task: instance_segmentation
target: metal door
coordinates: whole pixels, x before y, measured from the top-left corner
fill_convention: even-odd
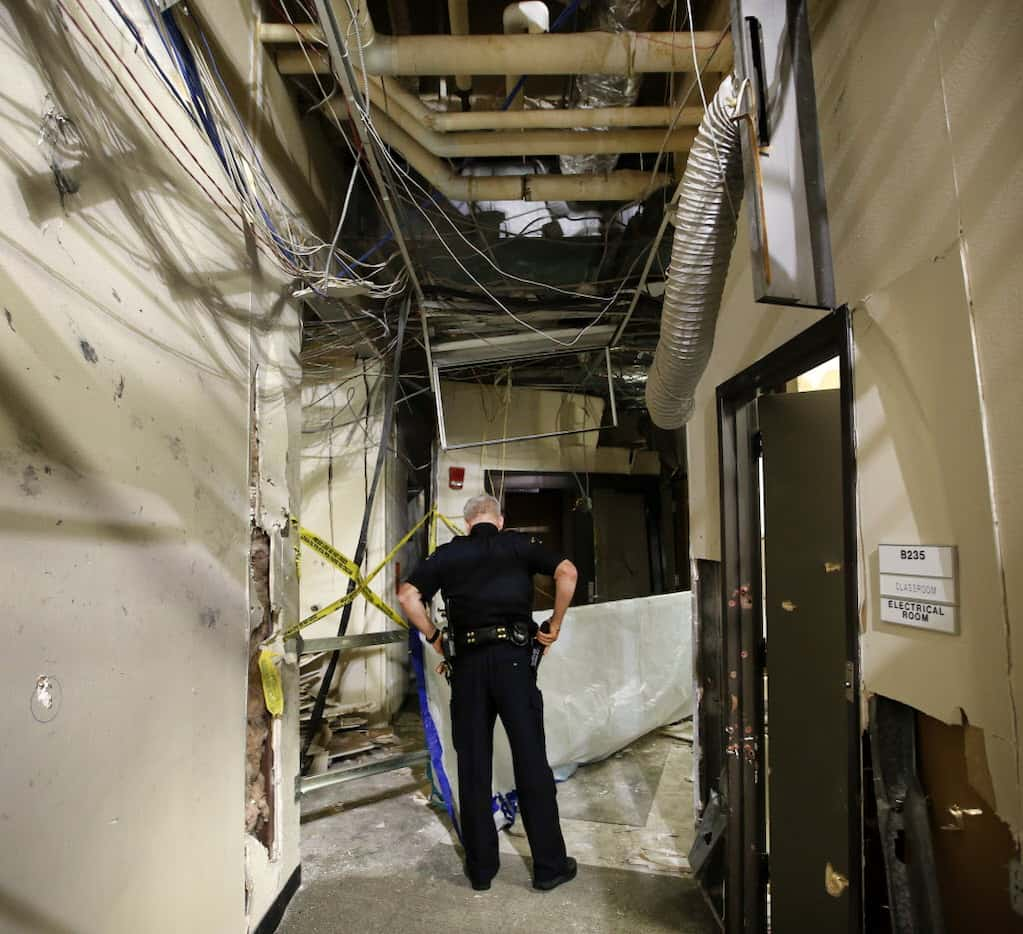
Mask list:
[[[851,713],[854,698],[845,607],[842,430],[839,390],[761,396],[757,404],[764,459],[764,590],[767,648],[767,734],[770,912],[772,934],[845,934],[854,929],[858,914],[849,889],[850,867],[850,771],[855,751]]]
[[[596,552],[596,588],[600,602],[619,600],[649,595],[651,591],[650,558],[645,496],[641,493],[596,489],[593,493],[593,515]]]

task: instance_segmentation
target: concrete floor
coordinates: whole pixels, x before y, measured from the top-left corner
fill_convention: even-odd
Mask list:
[[[501,834],[502,867],[489,892],[475,893],[462,874],[461,852],[446,814],[429,804],[430,787],[424,769],[406,769],[319,792],[303,801],[303,885],[294,898],[279,929],[282,934],[335,934],[340,931],[397,934],[430,930],[465,932],[676,932],[707,934],[718,930],[689,872],[685,856],[692,840],[691,748],[685,743],[654,732],[606,761],[582,768],[557,790],[568,851],[580,862],[578,879],[548,894],[532,890],[528,846],[519,822]],[[395,730],[412,749],[422,743],[418,714],[410,711],[401,715]]]

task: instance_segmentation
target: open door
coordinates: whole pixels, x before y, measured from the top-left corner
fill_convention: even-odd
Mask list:
[[[764,554],[763,584],[767,650],[766,713],[769,927],[780,934],[812,930],[816,934],[844,934],[855,929],[856,910],[850,894],[849,774],[850,768],[849,706],[854,700],[845,618],[841,411],[838,389],[761,396],[757,402],[763,464]]]
[[[715,856],[708,857],[700,878],[728,934],[853,934],[862,930],[862,830],[855,518],[855,471],[852,420],[851,346],[848,311],[843,307],[717,388],[721,485],[720,650],[720,715],[705,720],[717,724],[721,735],[700,740],[720,748],[720,777],[708,776],[705,784],[718,795],[716,808],[708,794],[703,824],[720,814],[725,824]],[[824,372],[827,386],[815,381]]]

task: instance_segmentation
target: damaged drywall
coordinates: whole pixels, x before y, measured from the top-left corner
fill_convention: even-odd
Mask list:
[[[0,281],[4,310],[0,331],[0,602],[9,637],[0,656],[0,730],[20,751],[4,761],[5,804],[0,811],[7,846],[0,855],[0,927],[110,934],[123,932],[238,931],[255,926],[298,865],[298,821],[290,775],[297,771],[297,754],[280,741],[275,773],[290,812],[274,814],[275,855],[244,830],[251,528],[249,484],[250,361],[270,343],[274,370],[293,365],[299,342],[298,311],[283,300],[288,282],[261,269],[225,205],[212,204],[142,119],[135,105],[159,108],[203,170],[215,176],[222,168],[160,80],[148,70],[132,38],[109,17],[86,18],[88,5],[28,2],[0,7],[0,26],[6,39],[1,125],[6,157],[0,164]],[[297,438],[297,420],[266,418],[264,470],[288,501],[258,521],[270,537],[270,601],[283,621],[298,615],[293,550],[274,543],[298,506],[295,474],[286,482],[287,447]],[[84,36],[129,61],[140,88],[133,104],[120,86]],[[252,39],[255,24],[247,8],[224,7],[216,12],[225,34]],[[290,109],[266,118],[301,132],[276,71],[268,70],[279,89],[263,99]],[[126,0],[124,10],[159,44],[142,3]],[[263,855],[266,873],[245,868],[250,840]]]
[[[1014,905],[1011,893],[1013,865],[1018,865],[1018,849],[1011,828],[997,816],[989,796],[992,790],[983,755],[984,733],[968,723],[948,724],[919,713],[917,719],[920,776],[929,800],[933,846],[946,931],[950,934],[967,934],[974,931],[997,931],[1006,934],[1023,933],[1023,916]]]
[[[249,928],[255,928],[299,866],[299,814],[294,784],[299,770],[298,659],[288,653],[282,634],[299,620],[299,567],[294,535],[300,503],[301,387],[302,372],[296,354],[301,328],[297,307],[277,301],[260,306],[253,315],[250,336],[250,513],[252,544],[248,693],[248,726],[246,808],[245,870],[246,914]],[[258,659],[267,651],[284,690],[282,714],[270,716]],[[256,282],[266,274],[257,270]]]
[[[249,640],[250,644],[246,709],[245,831],[256,836],[269,851],[273,841],[272,808],[274,797],[272,786],[274,753],[271,738],[272,721],[266,704],[258,662],[262,644],[272,631],[272,617],[270,595],[270,538],[262,528],[254,527],[251,534],[251,574],[252,612],[254,623]]]

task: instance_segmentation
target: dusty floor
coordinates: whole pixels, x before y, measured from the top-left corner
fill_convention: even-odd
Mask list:
[[[680,740],[654,732],[608,760],[582,768],[557,790],[568,851],[579,861],[579,878],[549,894],[531,890],[527,844],[519,823],[501,835],[502,868],[489,893],[474,893],[461,873],[461,853],[446,815],[428,804],[430,788],[424,769],[406,769],[321,791],[303,801],[303,886],[294,898],[279,929],[282,934],[334,934],[341,931],[398,934],[438,929],[453,932],[507,932],[547,930],[563,932],[714,932],[718,929],[687,871],[686,857],[692,837],[691,748]],[[410,711],[401,715],[395,730],[413,749],[421,744],[418,714]]]

